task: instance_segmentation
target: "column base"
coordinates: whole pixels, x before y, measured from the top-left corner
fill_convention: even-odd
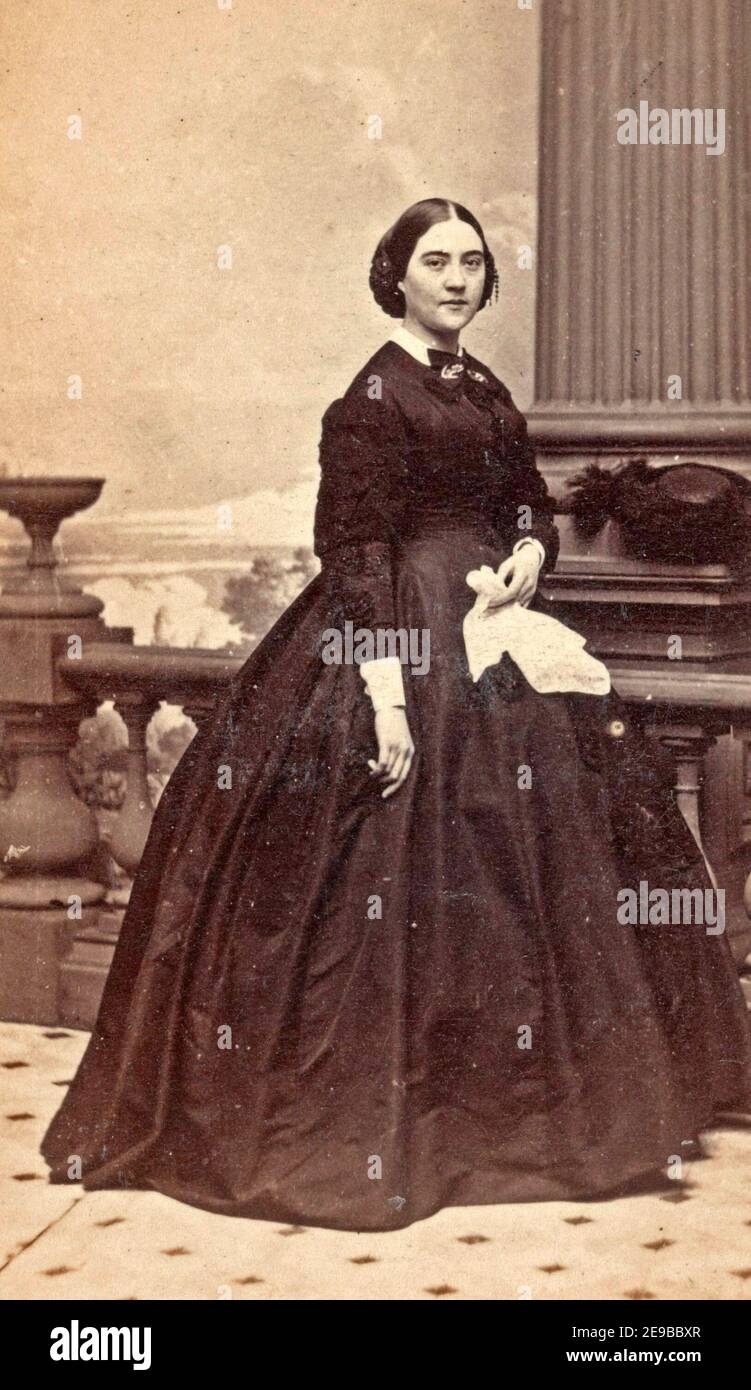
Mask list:
[[[70,952],[60,967],[60,1024],[70,1027],[91,1030],[96,1020],[106,979],[110,968],[123,916],[123,910],[109,905],[98,910],[84,927],[79,923]]]
[[[708,451],[741,450],[747,453],[751,450],[751,410],[748,405],[719,400],[708,407],[661,401],[648,406],[631,402],[586,406],[573,401],[536,402],[527,413],[530,437],[538,449],[561,448],[585,453],[595,449],[624,451],[635,447],[649,451],[678,449]]]
[[[61,1008],[61,966],[72,948],[74,937],[88,920],[94,921],[97,915],[96,909],[84,908],[81,920],[70,920],[66,908],[41,909],[17,908],[0,905],[0,1018],[9,1021],[54,1025],[63,1023]]]

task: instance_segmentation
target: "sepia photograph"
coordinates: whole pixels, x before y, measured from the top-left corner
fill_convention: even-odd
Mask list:
[[[236,1302],[498,1302],[546,1307],[536,1333],[558,1317],[557,1362],[712,1362],[708,1317],[734,1318],[751,1295],[751,4],[733,0],[1,0],[5,318],[0,487],[0,1300],[45,1314],[43,1361],[152,1364],[160,1306]]]

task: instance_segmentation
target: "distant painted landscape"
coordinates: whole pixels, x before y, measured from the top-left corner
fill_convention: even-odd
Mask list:
[[[313,499],[297,496],[292,514],[285,518],[283,506],[277,505],[271,517],[257,493],[251,498],[185,511],[128,513],[122,516],[98,515],[96,509],[63,523],[56,544],[62,571],[105,603],[103,618],[109,625],[130,625],[137,643],[208,648],[248,653],[317,570],[310,535]],[[0,519],[0,584],[4,572],[24,565],[28,549],[20,524],[3,515]]]

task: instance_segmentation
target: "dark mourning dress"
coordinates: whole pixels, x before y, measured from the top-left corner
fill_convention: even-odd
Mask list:
[[[380,348],[323,417],[315,538],[322,569],[244,664],[183,755],[158,804],[88,1050],[42,1145],[54,1182],[67,1182],[69,1156],[81,1155],[85,1188],[151,1188],[217,1212],[349,1229],[382,1230],[407,1225],[445,1206],[596,1197],[663,1182],[669,1165],[720,1111],[751,1109],[751,1043],[741,992],[727,940],[698,925],[622,926],[616,916],[619,889],[645,879],[651,887],[710,886],[703,860],[673,798],[669,769],[615,694],[538,694],[508,654],[473,682],[462,640],[462,620],[475,601],[465,575],[484,563],[496,569],[523,533],[541,540],[549,570],[558,550],[551,501],[511,395],[487,367],[465,353],[462,371],[442,376],[440,353],[425,364],[391,340]],[[376,753],[373,710],[358,666],[321,661],[322,632],[344,625],[430,629],[430,668],[403,678],[416,758],[404,787],[385,801],[367,766]],[[519,508],[529,506],[532,530],[519,533]]]

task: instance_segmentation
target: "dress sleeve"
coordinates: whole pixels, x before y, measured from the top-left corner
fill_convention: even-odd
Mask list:
[[[511,414],[511,437],[506,451],[504,484],[500,501],[501,518],[505,527],[519,540],[534,539],[540,543],[545,552],[540,571],[540,576],[554,568],[559,553],[559,537],[554,518],[555,512],[554,500],[536,463],[534,448],[528,436],[526,419],[516,408],[509,393],[506,404]],[[521,508],[529,508],[529,512],[523,512]],[[528,520],[529,525],[519,524]]]
[[[393,556],[405,444],[403,420],[384,382],[380,398],[370,397],[368,383],[378,379],[370,378],[352,385],[346,396],[333,402],[323,417],[320,450],[321,475],[314,524],[314,549],[321,562],[323,580],[339,618],[370,630],[395,627]]]

